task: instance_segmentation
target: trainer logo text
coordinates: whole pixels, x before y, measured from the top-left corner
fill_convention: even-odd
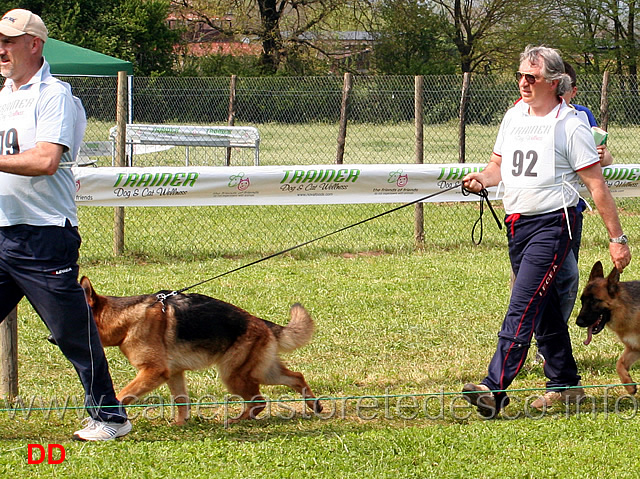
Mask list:
[[[335,182],[339,183],[344,182],[356,182],[361,172],[359,169],[330,169],[288,170],[284,170],[284,175],[279,183],[318,183]]]
[[[141,197],[182,196],[187,195],[187,190],[182,188],[192,188],[195,186],[199,173],[195,172],[189,172],[185,173],[181,172],[173,173],[163,172],[165,173],[119,173],[113,187],[115,196],[124,198]]]

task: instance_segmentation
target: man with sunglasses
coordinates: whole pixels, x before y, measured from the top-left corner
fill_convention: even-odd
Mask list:
[[[563,318],[555,279],[573,246],[580,212],[576,207],[580,198],[575,188],[579,178],[586,185],[603,220],[610,238],[610,254],[614,265],[621,271],[629,264],[631,257],[613,199],[604,180],[591,130],[561,96],[571,88],[571,80],[565,72],[561,55],[552,48],[530,46],[521,54],[519,70],[516,75],[522,100],[509,110],[503,119],[489,164],[483,171],[468,174],[463,181],[465,187],[475,193],[486,187],[499,186],[505,210],[510,261],[515,277],[509,306],[499,333],[496,351],[489,365],[487,376],[478,384],[467,383],[463,389],[464,396],[484,417],[493,418],[510,402],[506,391],[524,364],[534,333],[541,353],[545,356],[546,393],[531,403],[532,407],[544,410],[555,402],[579,400],[584,394],[573,355],[568,328]]]

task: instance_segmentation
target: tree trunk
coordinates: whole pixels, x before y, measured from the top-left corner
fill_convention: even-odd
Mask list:
[[[282,47],[282,40],[279,26],[280,12],[278,12],[275,0],[258,0],[258,4],[260,12],[261,20],[264,32],[263,41],[263,51],[261,55],[261,60],[262,66],[266,73],[273,73],[277,71],[280,63]]]

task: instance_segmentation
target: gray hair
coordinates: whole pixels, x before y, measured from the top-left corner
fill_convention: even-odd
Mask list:
[[[558,50],[543,46],[535,46],[529,45],[520,56],[520,62],[526,61],[541,68],[541,72],[546,81],[551,82],[558,79],[558,84],[556,90],[556,95],[561,96],[568,92],[572,88],[570,76],[565,72],[564,63]]]

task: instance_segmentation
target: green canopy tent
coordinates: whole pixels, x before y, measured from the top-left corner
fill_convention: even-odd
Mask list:
[[[122,95],[125,99],[125,106],[118,100],[117,105],[119,110],[116,114],[116,118],[122,118],[123,123],[132,122],[133,107],[132,100],[133,78],[133,66],[131,62],[126,61],[71,44],[50,38],[44,44],[43,54],[50,66],[51,74],[61,76],[100,77],[117,77],[118,99]],[[89,143],[83,143],[80,156],[89,156],[92,151],[97,156],[102,156],[106,150],[111,154],[111,142],[105,142],[93,142],[93,147],[88,147]],[[127,73],[120,78],[119,72]]]
[[[126,61],[74,45],[50,38],[45,42],[43,54],[51,68],[51,73],[55,75],[109,76],[117,76],[119,71],[126,71],[128,75],[133,75],[133,66],[131,62]]]
[[[61,41],[50,38],[44,44],[43,54],[49,65],[52,74],[62,76],[98,76],[118,77],[118,92],[125,89],[128,101],[127,111],[123,111],[122,115],[128,115],[129,122],[132,122],[132,109],[133,67],[132,62],[126,61]],[[121,79],[118,75],[121,71],[126,73],[126,77]]]

